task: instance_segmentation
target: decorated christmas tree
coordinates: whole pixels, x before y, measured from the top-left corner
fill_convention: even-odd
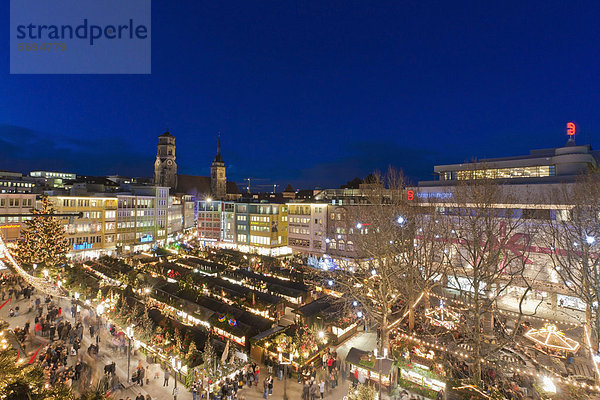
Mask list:
[[[138,324],[141,326],[142,330],[142,337],[146,340],[147,340],[151,339],[154,332],[155,325],[154,321],[150,318],[149,313],[149,309],[145,307],[145,311],[142,314],[139,319],[140,323]]]
[[[158,326],[152,338],[152,343],[156,345],[161,345],[165,342],[164,330],[162,326]]]
[[[198,354],[199,356],[198,351],[196,345],[194,341],[192,341],[189,346],[189,348],[186,357],[186,361],[188,366],[193,366],[197,364]]]
[[[174,354],[177,356],[184,354],[183,347],[183,336],[180,329],[179,328],[175,328],[175,345]]]
[[[360,384],[354,388],[350,386],[349,392],[347,398],[349,400],[375,400],[377,396],[377,392],[375,388],[371,386],[363,384]]]
[[[52,216],[55,212],[52,204],[47,195],[43,195],[41,201],[42,209],[32,209],[33,217],[25,222],[26,227],[23,233],[23,238],[19,241],[18,246],[17,256],[20,262],[27,265],[39,264],[49,267],[54,267],[66,262],[66,255],[69,250],[69,242],[65,235],[65,230],[63,225],[59,219]]]
[[[216,380],[217,376],[216,366],[217,362],[217,356],[213,347],[211,344],[210,336],[206,342],[203,352],[203,365],[205,372],[209,378],[214,382]]]

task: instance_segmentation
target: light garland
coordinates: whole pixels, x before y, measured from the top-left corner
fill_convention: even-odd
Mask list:
[[[554,320],[533,315],[521,314],[517,312],[507,310],[497,309],[495,310],[501,314],[520,316],[525,319],[541,321],[550,323],[566,325],[576,327],[580,327],[584,324],[580,323],[567,322]],[[452,302],[466,307],[472,307],[472,305],[466,302],[460,300],[454,299],[438,294],[432,293],[431,295],[437,298],[442,299],[448,302]]]
[[[0,252],[4,254],[16,272],[28,283],[44,293],[64,299],[68,298],[68,295],[58,286],[42,278],[38,278],[30,275],[24,270],[20,266],[14,259],[12,255],[6,246],[1,234],[0,237]]]
[[[443,351],[450,353],[465,359],[472,359],[472,356],[468,354],[448,349],[447,347],[428,342],[419,338],[414,335],[410,335],[403,333],[399,333],[399,336],[407,339],[413,342],[417,343]],[[596,385],[590,385],[584,382],[579,382],[563,377],[554,371],[542,364],[538,364],[552,374],[559,383],[565,384],[570,386],[583,388],[600,392],[600,386]],[[524,374],[533,377],[543,377],[543,375],[539,373],[533,372],[523,369],[507,366],[508,370],[521,374]],[[497,363],[491,362],[481,359],[482,363],[497,367]]]
[[[530,329],[524,336],[533,341],[543,346],[554,349],[576,353],[580,345],[578,342],[565,336],[563,332],[559,331],[555,325],[547,324],[541,329]]]

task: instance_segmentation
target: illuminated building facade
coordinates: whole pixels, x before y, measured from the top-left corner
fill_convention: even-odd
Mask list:
[[[491,179],[500,184],[509,204],[496,204],[497,208],[510,210],[510,214],[528,221],[527,226],[538,227],[546,225],[549,220],[568,220],[570,204],[553,204],[553,194],[562,191],[569,192],[576,184],[577,177],[590,169],[597,169],[600,152],[594,150],[588,145],[576,145],[571,134],[566,146],[552,149],[534,150],[527,156],[512,157],[489,159],[471,163],[435,166],[434,170],[439,176],[439,181],[421,181],[418,186],[409,190],[416,202],[428,205],[435,205],[442,214],[448,214],[448,218],[452,218],[453,198],[454,187],[464,180]],[[517,232],[508,241],[510,247],[506,250],[511,254],[525,254],[526,259],[524,275],[532,284],[534,290],[532,295],[537,299],[546,301],[554,309],[562,307],[581,310],[585,310],[585,303],[572,295],[554,269],[548,255],[551,251],[543,237],[543,229],[531,229],[537,233]],[[465,276],[453,276],[448,278],[446,286],[451,289],[472,291],[469,278]],[[518,282],[514,282],[506,289],[506,295],[517,298],[527,290]]]
[[[487,179],[499,180],[511,184],[523,183],[554,182],[569,180],[582,173],[591,167],[597,167],[600,153],[592,150],[591,146],[587,145],[578,146],[570,140],[565,147],[536,150],[532,150],[529,155],[503,158],[483,159],[473,163],[456,164],[435,166],[434,171],[439,177],[439,181],[419,182],[419,186],[446,185],[451,185],[460,180]]]
[[[52,203],[57,214],[74,214],[73,218],[68,216],[59,217],[64,225],[66,236],[69,241],[70,249],[69,255],[77,259],[96,258],[100,256],[113,254],[116,250],[117,218],[117,199],[113,197],[71,196],[52,196],[48,198]],[[74,216],[81,212],[81,217]]]
[[[25,216],[20,216],[17,214],[27,214],[31,212],[31,209],[35,207],[35,194],[30,194],[22,193],[16,194],[0,193],[0,214],[10,214],[6,215],[0,216],[0,234],[5,242],[14,242],[20,238],[21,234],[21,228],[24,221],[31,217]],[[9,215],[14,213],[14,216]]]
[[[118,194],[117,225],[117,248],[124,252],[132,252],[149,250],[155,245],[161,246],[166,244],[167,234],[169,187],[144,186],[132,187],[132,194]]]
[[[25,177],[21,173],[0,171],[0,193],[32,193],[35,185],[35,181],[31,178]]]
[[[328,205],[323,203],[308,204],[306,203],[288,203],[288,246],[295,252],[300,252],[312,256],[321,257],[326,248],[327,224],[327,211]]]
[[[198,231],[200,240],[208,244],[212,243],[222,247],[233,248],[245,252],[277,256],[292,253],[288,245],[288,208],[286,204],[272,203],[242,203],[211,201],[198,201]]]
[[[168,236],[170,240],[176,239],[179,234],[195,227],[196,221],[195,222],[194,202],[191,196],[184,195],[182,196],[169,196],[168,215]]]

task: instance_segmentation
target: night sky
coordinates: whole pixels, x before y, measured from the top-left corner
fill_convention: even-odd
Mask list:
[[[154,0],[152,6],[152,75],[9,75],[8,49],[9,1],[1,2],[0,15],[4,38],[0,46],[0,169],[24,172],[35,169],[60,170],[82,174],[152,176],[157,138],[167,127],[176,136],[179,173],[208,175],[219,131],[229,178],[240,182],[244,177],[263,178],[258,183],[292,184],[295,188],[336,187],[351,179],[391,165],[402,169],[415,180],[432,178],[433,164],[452,163],[477,158],[527,154],[530,149],[561,146],[566,142],[565,122],[576,121],[579,131],[577,142],[598,145],[600,137],[600,3],[559,1],[356,1],[244,0],[240,1]]]

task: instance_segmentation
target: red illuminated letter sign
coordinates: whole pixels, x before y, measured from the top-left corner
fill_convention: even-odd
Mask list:
[[[412,190],[408,190],[407,193],[407,199],[410,201],[414,200],[414,191]]]
[[[568,122],[567,125],[567,134],[570,136],[574,136],[576,131],[576,128],[574,123],[572,122]]]

